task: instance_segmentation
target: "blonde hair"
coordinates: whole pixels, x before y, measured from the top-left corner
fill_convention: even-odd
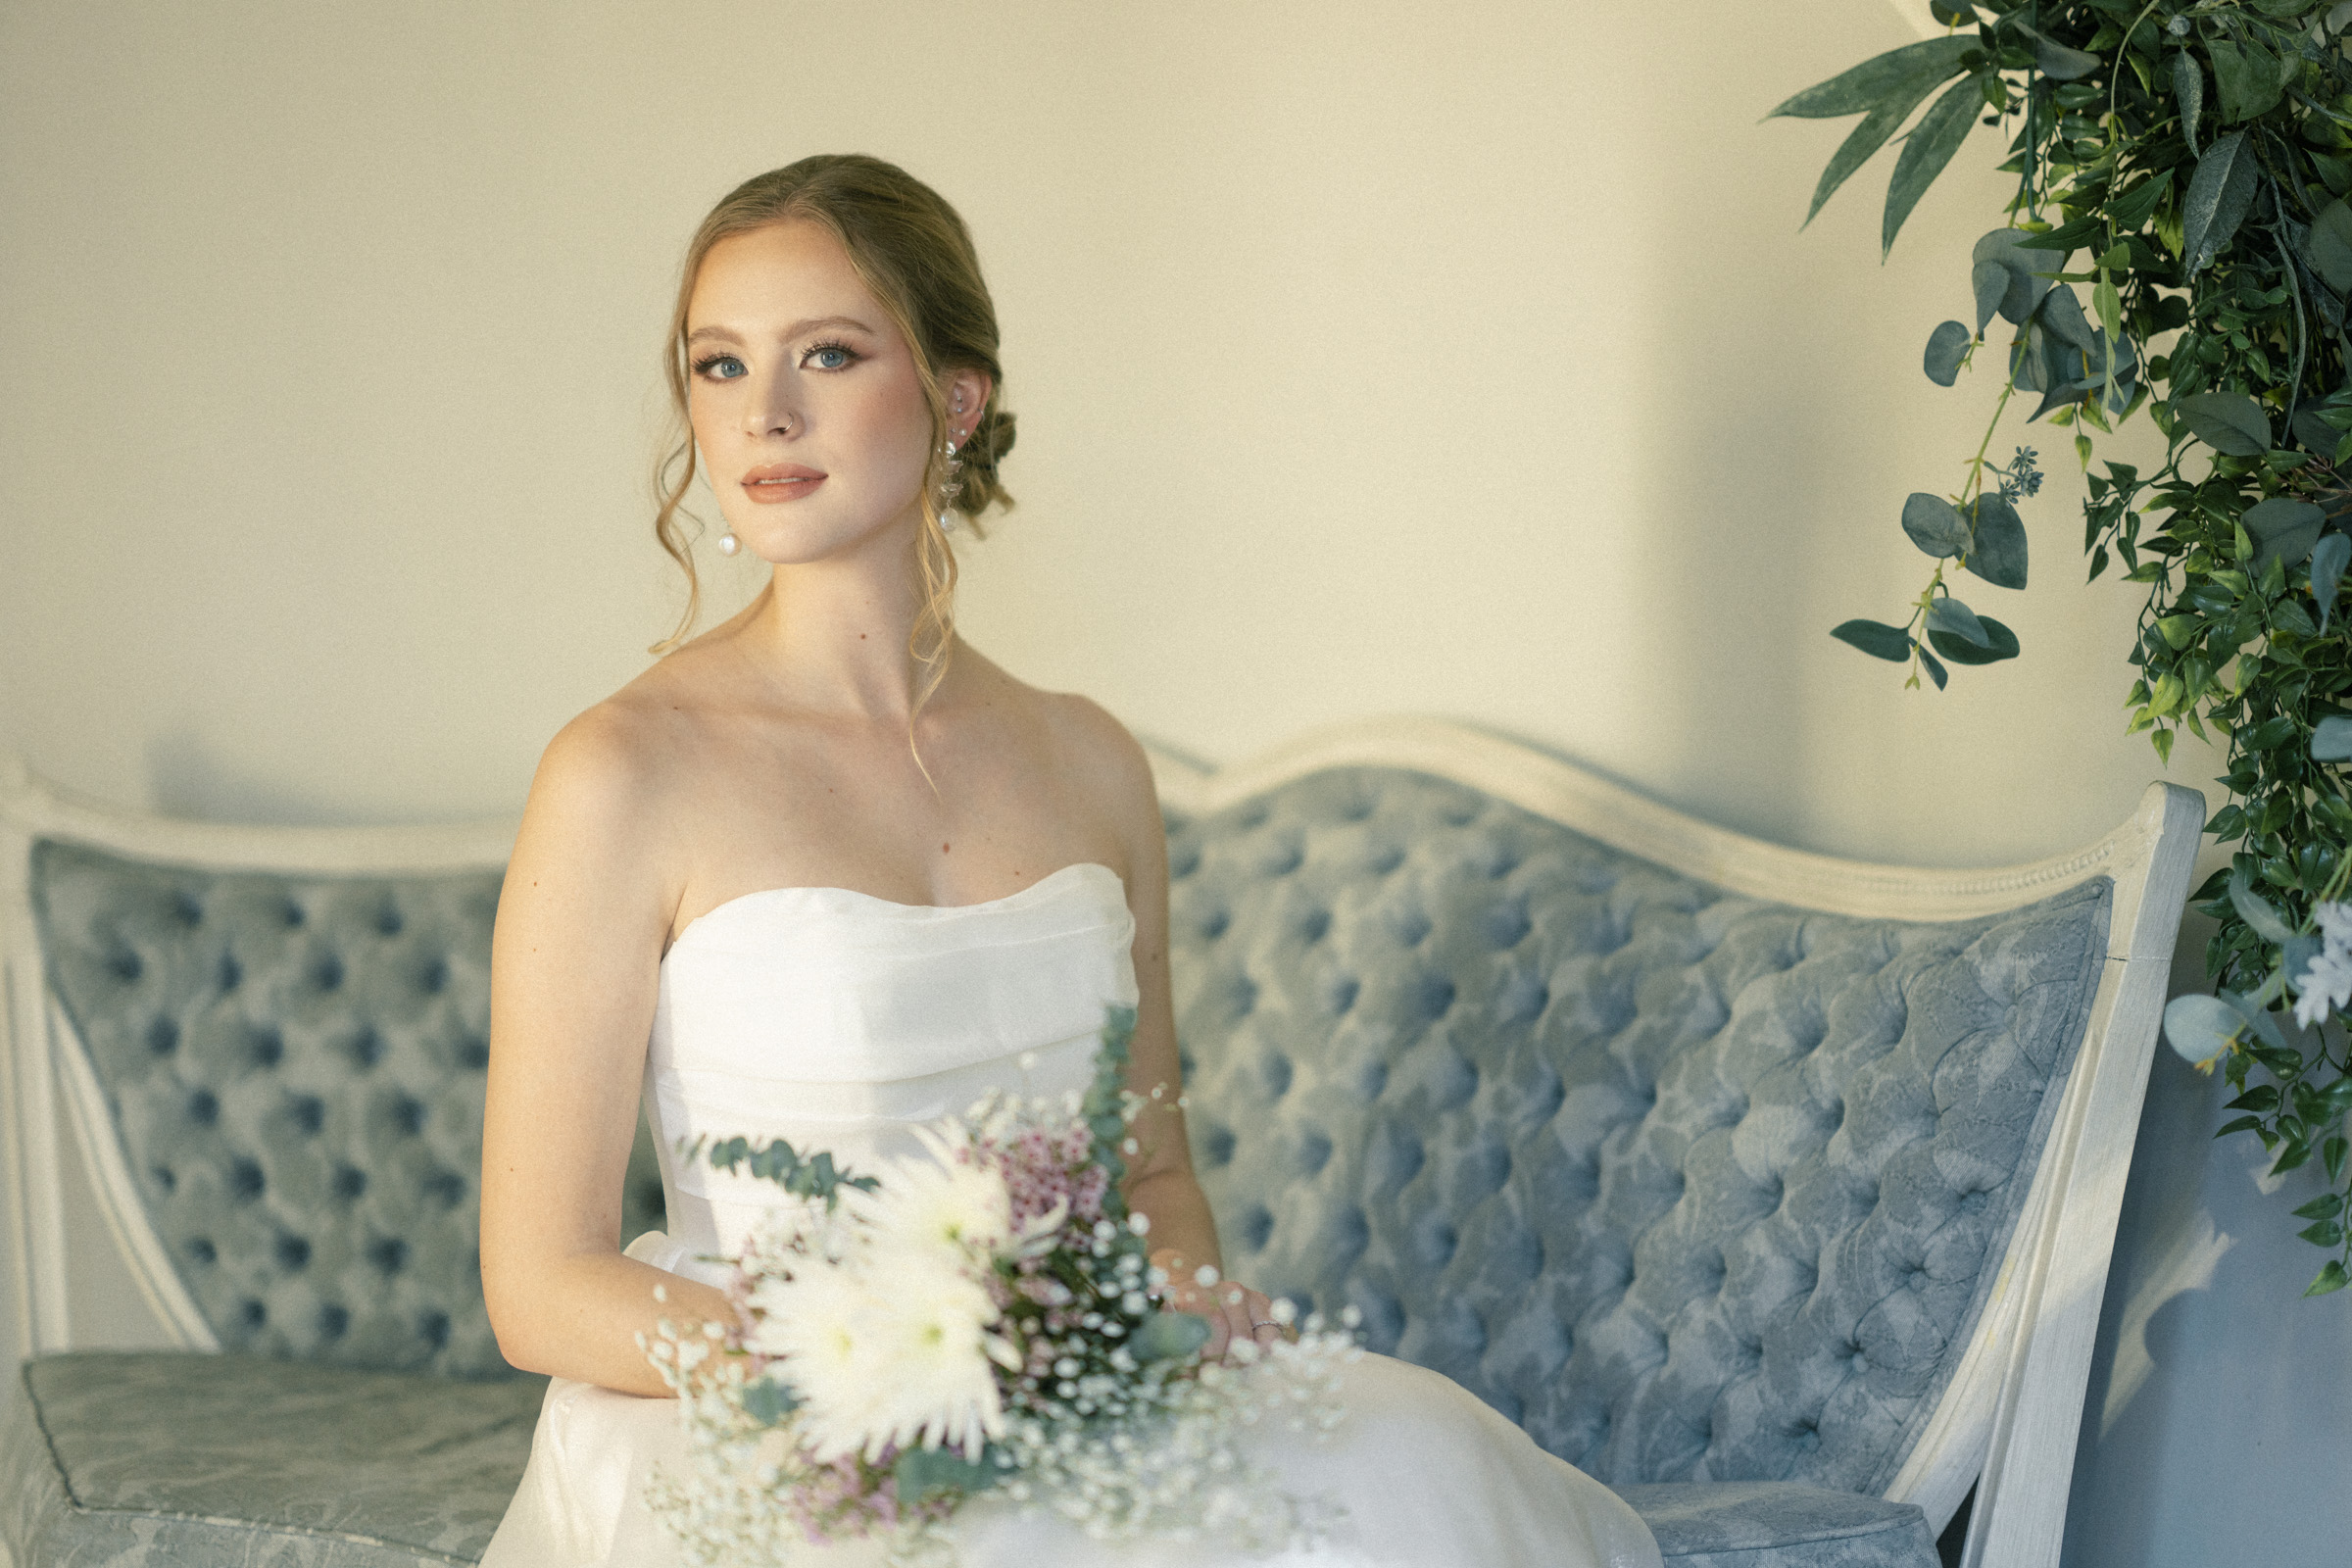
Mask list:
[[[688,577],[688,602],[677,628],[651,651],[665,654],[686,639],[700,612],[700,584],[680,512],[698,467],[688,409],[690,363],[686,340],[689,301],[704,259],[718,241],[795,219],[820,222],[839,240],[859,279],[886,311],[911,348],[933,423],[924,476],[916,560],[926,597],[909,635],[908,653],[925,671],[914,703],[917,711],[944,679],[954,639],[954,593],[958,571],[938,502],[950,468],[941,450],[949,424],[943,383],[955,369],[979,369],[991,380],[979,419],[956,456],[958,481],[952,504],[979,536],[978,514],[991,506],[1011,507],[997,467],[1014,442],[1014,417],[1003,408],[998,324],[966,224],[935,191],[892,164],[861,154],[815,155],[745,181],[714,206],[686,249],[664,360],[672,413],[672,436],[656,467],[656,539]]]

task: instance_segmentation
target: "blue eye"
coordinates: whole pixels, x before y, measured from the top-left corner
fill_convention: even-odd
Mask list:
[[[819,343],[807,350],[803,363],[820,370],[837,370],[847,368],[860,357],[846,345],[838,343]]]
[[[693,368],[698,374],[710,375],[715,379],[734,379],[748,373],[740,361],[733,356],[720,354],[710,356],[695,362]],[[733,367],[732,370],[724,374],[715,373],[718,367]]]

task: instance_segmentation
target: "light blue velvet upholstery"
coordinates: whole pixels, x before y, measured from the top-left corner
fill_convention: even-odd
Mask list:
[[[2006,915],[1932,926],[1838,918],[1723,895],[1457,785],[1396,769],[1317,773],[1204,819],[1170,822],[1173,963],[1197,1157],[1235,1273],[1321,1307],[1359,1306],[1371,1346],[1453,1375],[1559,1453],[1633,1496],[1678,1568],[1933,1568],[1934,1545],[1916,1509],[1876,1500],[1948,1379],[2014,1218],[2098,976],[2110,890],[2100,881]],[[538,1388],[499,1360],[479,1300],[475,1200],[494,875],[342,877],[202,872],[51,843],[35,847],[33,895],[54,987],[88,1047],[155,1226],[224,1346],[279,1357],[59,1357],[36,1363],[0,1438],[0,1518],[21,1564],[470,1562],[521,1466]],[[660,1220],[659,1188],[642,1129],[625,1195],[624,1238]],[[448,1483],[424,1450],[445,1439],[469,1480]],[[214,1464],[211,1438],[232,1433],[252,1463]]]
[[[1589,1474],[1614,1483],[1797,1481],[1860,1494],[1885,1490],[1952,1375],[2018,1212],[2100,972],[2111,889],[2103,879],[2001,915],[1934,925],[1839,917],[1724,895],[1455,783],[1393,770],[1339,769],[1309,776],[1173,831],[1171,946],[1196,1153],[1233,1274],[1319,1308],[1362,1310],[1370,1346],[1451,1375]]]
[[[1936,1541],[1917,1505],[1795,1483],[1729,1483],[1624,1485],[1615,1488],[1647,1522],[1670,1568],[1937,1568]]]
[[[501,879],[497,872],[365,878],[225,873],[148,863],[68,844],[42,843],[32,853],[33,899],[53,985],[89,1053],[155,1227],[192,1297],[223,1347],[328,1363],[477,1376],[506,1374],[482,1305],[477,1244],[481,1108],[488,1052],[489,936]],[[660,1222],[660,1180],[642,1130],[624,1192],[624,1238]]]
[[[243,1353],[85,1352],[41,1358],[24,1366],[0,1426],[0,1525],[21,1568],[395,1568],[477,1562],[522,1473],[545,1382],[535,1377],[470,1381],[269,1359]]]

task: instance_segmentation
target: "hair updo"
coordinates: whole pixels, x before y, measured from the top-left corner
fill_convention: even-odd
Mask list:
[[[1003,408],[998,324],[968,230],[958,214],[931,188],[892,164],[863,154],[815,155],[747,180],[717,204],[695,232],[684,259],[665,357],[674,435],[656,467],[656,539],[688,576],[689,600],[676,631],[653,650],[664,653],[685,639],[699,612],[700,585],[679,511],[697,473],[697,455],[688,413],[690,358],[686,345],[689,302],[702,263],[718,241],[795,219],[820,222],[840,241],[855,271],[911,347],[933,421],[916,555],[926,598],[909,637],[909,653],[926,670],[916,706],[943,679],[954,633],[953,594],[958,572],[937,501],[951,470],[941,451],[949,425],[943,382],[956,368],[984,370],[992,383],[977,423],[956,453],[954,507],[979,535],[978,515],[990,506],[1011,507],[997,468],[1014,443],[1014,416]]]

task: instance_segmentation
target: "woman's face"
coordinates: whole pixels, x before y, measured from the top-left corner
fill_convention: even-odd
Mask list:
[[[820,223],[797,219],[720,240],[706,254],[690,295],[687,318],[691,426],[724,519],[749,550],[775,564],[821,560],[917,524],[932,425],[910,346],[855,271],[840,241]]]

